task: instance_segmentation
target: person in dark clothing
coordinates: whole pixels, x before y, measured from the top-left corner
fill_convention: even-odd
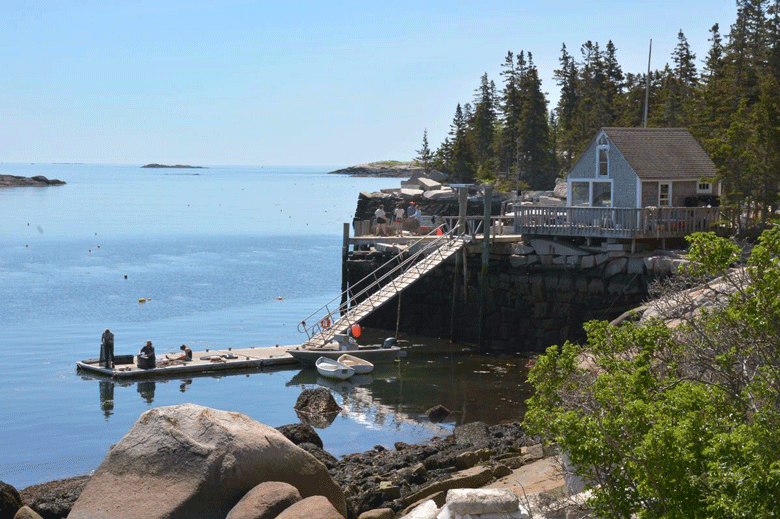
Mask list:
[[[107,327],[101,337],[101,355],[100,361],[104,363],[105,368],[110,369],[114,368],[114,334]]]
[[[169,361],[191,361],[193,355],[192,350],[183,343],[180,347],[183,353],[173,356],[166,354],[166,359]]]
[[[192,360],[193,353],[191,349],[185,345],[183,343],[180,348],[183,352],[183,354],[181,354],[182,360]]]
[[[147,340],[146,344],[140,351],[138,355],[138,366],[145,369],[152,368],[156,366],[156,360],[155,351],[151,341]]]

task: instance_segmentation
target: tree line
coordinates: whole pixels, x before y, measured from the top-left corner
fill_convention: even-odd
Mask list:
[[[780,0],[736,0],[736,20],[724,35],[717,23],[710,28],[710,49],[699,65],[682,30],[678,32],[678,42],[665,68],[644,73],[624,73],[617,57],[617,48],[610,40],[603,49],[597,42],[586,41],[575,57],[564,44],[554,78],[561,92],[557,105],[550,111],[531,52],[508,52],[502,64],[500,88],[484,73],[472,101],[457,105],[448,135],[435,151],[430,149],[426,132],[416,160],[427,168],[439,169],[459,183],[487,182],[518,189],[551,189],[557,176],[565,175],[599,129],[606,126],[641,127],[645,122],[645,100],[647,96],[646,124],[650,127],[685,127],[695,136],[716,163],[717,176],[711,181],[723,183],[722,205],[731,211],[737,228],[742,223],[737,215],[764,220],[777,206],[780,181]]]

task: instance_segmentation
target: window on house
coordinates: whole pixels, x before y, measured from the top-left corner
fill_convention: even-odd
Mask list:
[[[599,145],[598,148],[598,176],[608,176],[609,172],[609,167],[608,152],[609,150],[607,145]]]
[[[659,206],[671,206],[671,183],[660,183],[659,188]]]
[[[707,194],[711,193],[711,184],[708,182],[700,181],[697,186],[697,193],[703,194]]]
[[[608,207],[612,206],[612,195],[611,190],[612,186],[611,182],[593,182],[593,196],[592,207]]]
[[[572,198],[571,203],[572,206],[588,206],[590,197],[589,182],[572,182],[571,188],[572,194],[571,193]]]

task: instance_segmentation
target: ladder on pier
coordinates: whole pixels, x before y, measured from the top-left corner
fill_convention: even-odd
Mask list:
[[[455,236],[454,229],[437,237],[436,230],[411,245],[409,250],[417,250],[406,257],[400,254],[381,266],[372,273],[304,319],[298,326],[299,331],[306,333],[308,338],[302,345],[303,348],[320,348],[331,342],[335,336],[347,333],[350,328],[427,273],[455,254],[471,240],[469,236]],[[346,307],[350,301],[361,300],[359,303]],[[342,304],[342,299],[348,302]]]

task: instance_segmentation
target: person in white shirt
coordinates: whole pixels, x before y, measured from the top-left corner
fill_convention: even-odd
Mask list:
[[[376,221],[377,225],[376,234],[379,236],[386,236],[386,214],[384,210],[384,205],[380,204],[378,209],[375,212]]]
[[[403,223],[405,212],[402,206],[398,204],[394,212],[395,217],[396,233],[397,236],[402,236],[403,232]]]

